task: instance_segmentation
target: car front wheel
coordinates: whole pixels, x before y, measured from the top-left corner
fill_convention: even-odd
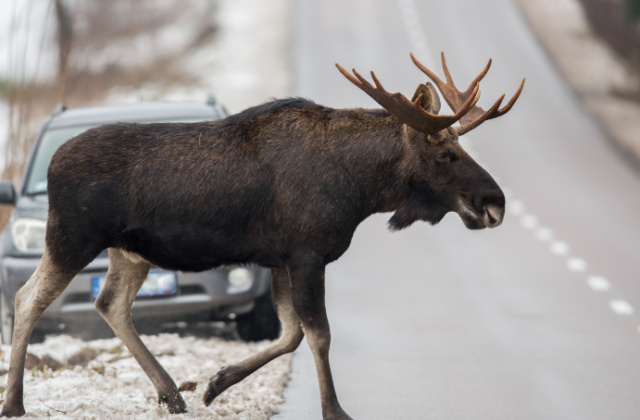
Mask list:
[[[281,326],[276,312],[273,305],[270,291],[255,299],[255,304],[253,310],[246,314],[238,315],[236,319],[236,323],[238,334],[242,340],[247,341],[273,340],[279,337]]]

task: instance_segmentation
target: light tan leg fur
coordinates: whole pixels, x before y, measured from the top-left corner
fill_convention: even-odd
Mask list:
[[[62,292],[77,273],[60,270],[51,260],[49,252],[46,248],[42,259],[35,272],[27,282],[17,293],[15,299],[15,318],[12,342],[9,374],[6,395],[1,415],[11,417],[25,415],[23,401],[23,383],[25,360],[28,343],[33,329],[45,310]]]
[[[136,254],[132,254],[115,248],[109,248],[109,268],[104,286],[95,304],[98,311],[126,346],[145,372],[157,390],[160,402],[166,403],[171,413],[179,413],[186,412],[186,404],[180,395],[174,382],[169,375],[145,346],[134,327],[131,314],[131,308],[138,292],[147,276],[150,267],[149,263]]]
[[[206,405],[210,404],[215,397],[231,386],[239,382],[252,373],[269,362],[282,355],[292,352],[298,347],[304,336],[299,319],[293,307],[291,299],[291,286],[287,268],[272,268],[272,295],[275,308],[282,325],[283,333],[279,340],[267,349],[243,361],[221,369],[216,375],[211,378],[208,388],[203,399]]]

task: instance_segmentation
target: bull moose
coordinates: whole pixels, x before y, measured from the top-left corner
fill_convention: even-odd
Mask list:
[[[81,270],[106,248],[109,253],[109,267],[105,284],[95,303],[96,309],[131,352],[158,391],[159,403],[165,403],[171,413],[186,412],[186,406],[172,379],[139,339],[131,318],[131,306],[152,264],[171,270],[201,271],[225,264],[255,263],[271,269],[273,302],[282,324],[282,335],[276,343],[256,355],[219,371],[210,380],[203,399],[208,406],[218,395],[276,357],[294,351],[306,334],[317,368],[324,419],[347,419],[335,393],[328,357],[331,338],[324,302],[325,266],[346,252],[358,224],[376,212],[395,212],[389,221],[390,230],[404,229],[419,219],[436,225],[449,211],[457,212],[468,229],[494,228],[502,223],[506,199],[494,179],[461,148],[457,138],[485,121],[508,113],[523,90],[524,78],[513,98],[501,109],[504,94],[486,111],[478,106],[479,83],[489,69],[491,60],[463,93],[455,87],[442,54],[446,83],[410,55],[415,65],[435,83],[454,113],[441,116],[439,95],[431,82],[419,85],[411,101],[401,94],[387,92],[372,71],[373,85],[355,71],[351,74],[336,64],[341,73],[385,109],[332,109],[301,98],[275,100],[217,121],[190,123],[139,124],[111,124],[92,129],[68,141],[55,153],[48,170],[49,209],[44,256],[34,274],[15,296],[16,313],[7,391],[2,416],[24,416],[23,381],[26,351],[30,335],[42,313]]]

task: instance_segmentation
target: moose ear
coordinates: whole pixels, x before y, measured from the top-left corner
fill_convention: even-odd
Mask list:
[[[440,110],[441,106],[440,100],[437,92],[435,88],[430,81],[425,84],[420,84],[417,89],[413,96],[411,101],[414,103],[419,96],[422,95],[420,103],[420,106],[428,112],[432,114],[438,114]]]

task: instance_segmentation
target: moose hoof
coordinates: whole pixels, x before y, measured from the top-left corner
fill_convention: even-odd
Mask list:
[[[211,403],[223,390],[217,391],[216,388],[216,381],[222,376],[226,373],[224,366],[215,375],[210,378],[208,386],[204,396],[203,401],[206,406],[209,406]]]
[[[329,412],[323,412],[323,420],[353,420],[346,412],[339,407],[338,406],[337,410]]]
[[[0,413],[0,417],[20,417],[25,415],[26,413],[24,407],[9,407],[6,403],[2,408],[2,412]]]
[[[182,398],[179,393],[176,393],[175,398],[171,399],[166,396],[158,396],[158,404],[161,405],[164,403],[166,404],[168,409],[171,414],[183,414],[188,412],[186,404]]]

